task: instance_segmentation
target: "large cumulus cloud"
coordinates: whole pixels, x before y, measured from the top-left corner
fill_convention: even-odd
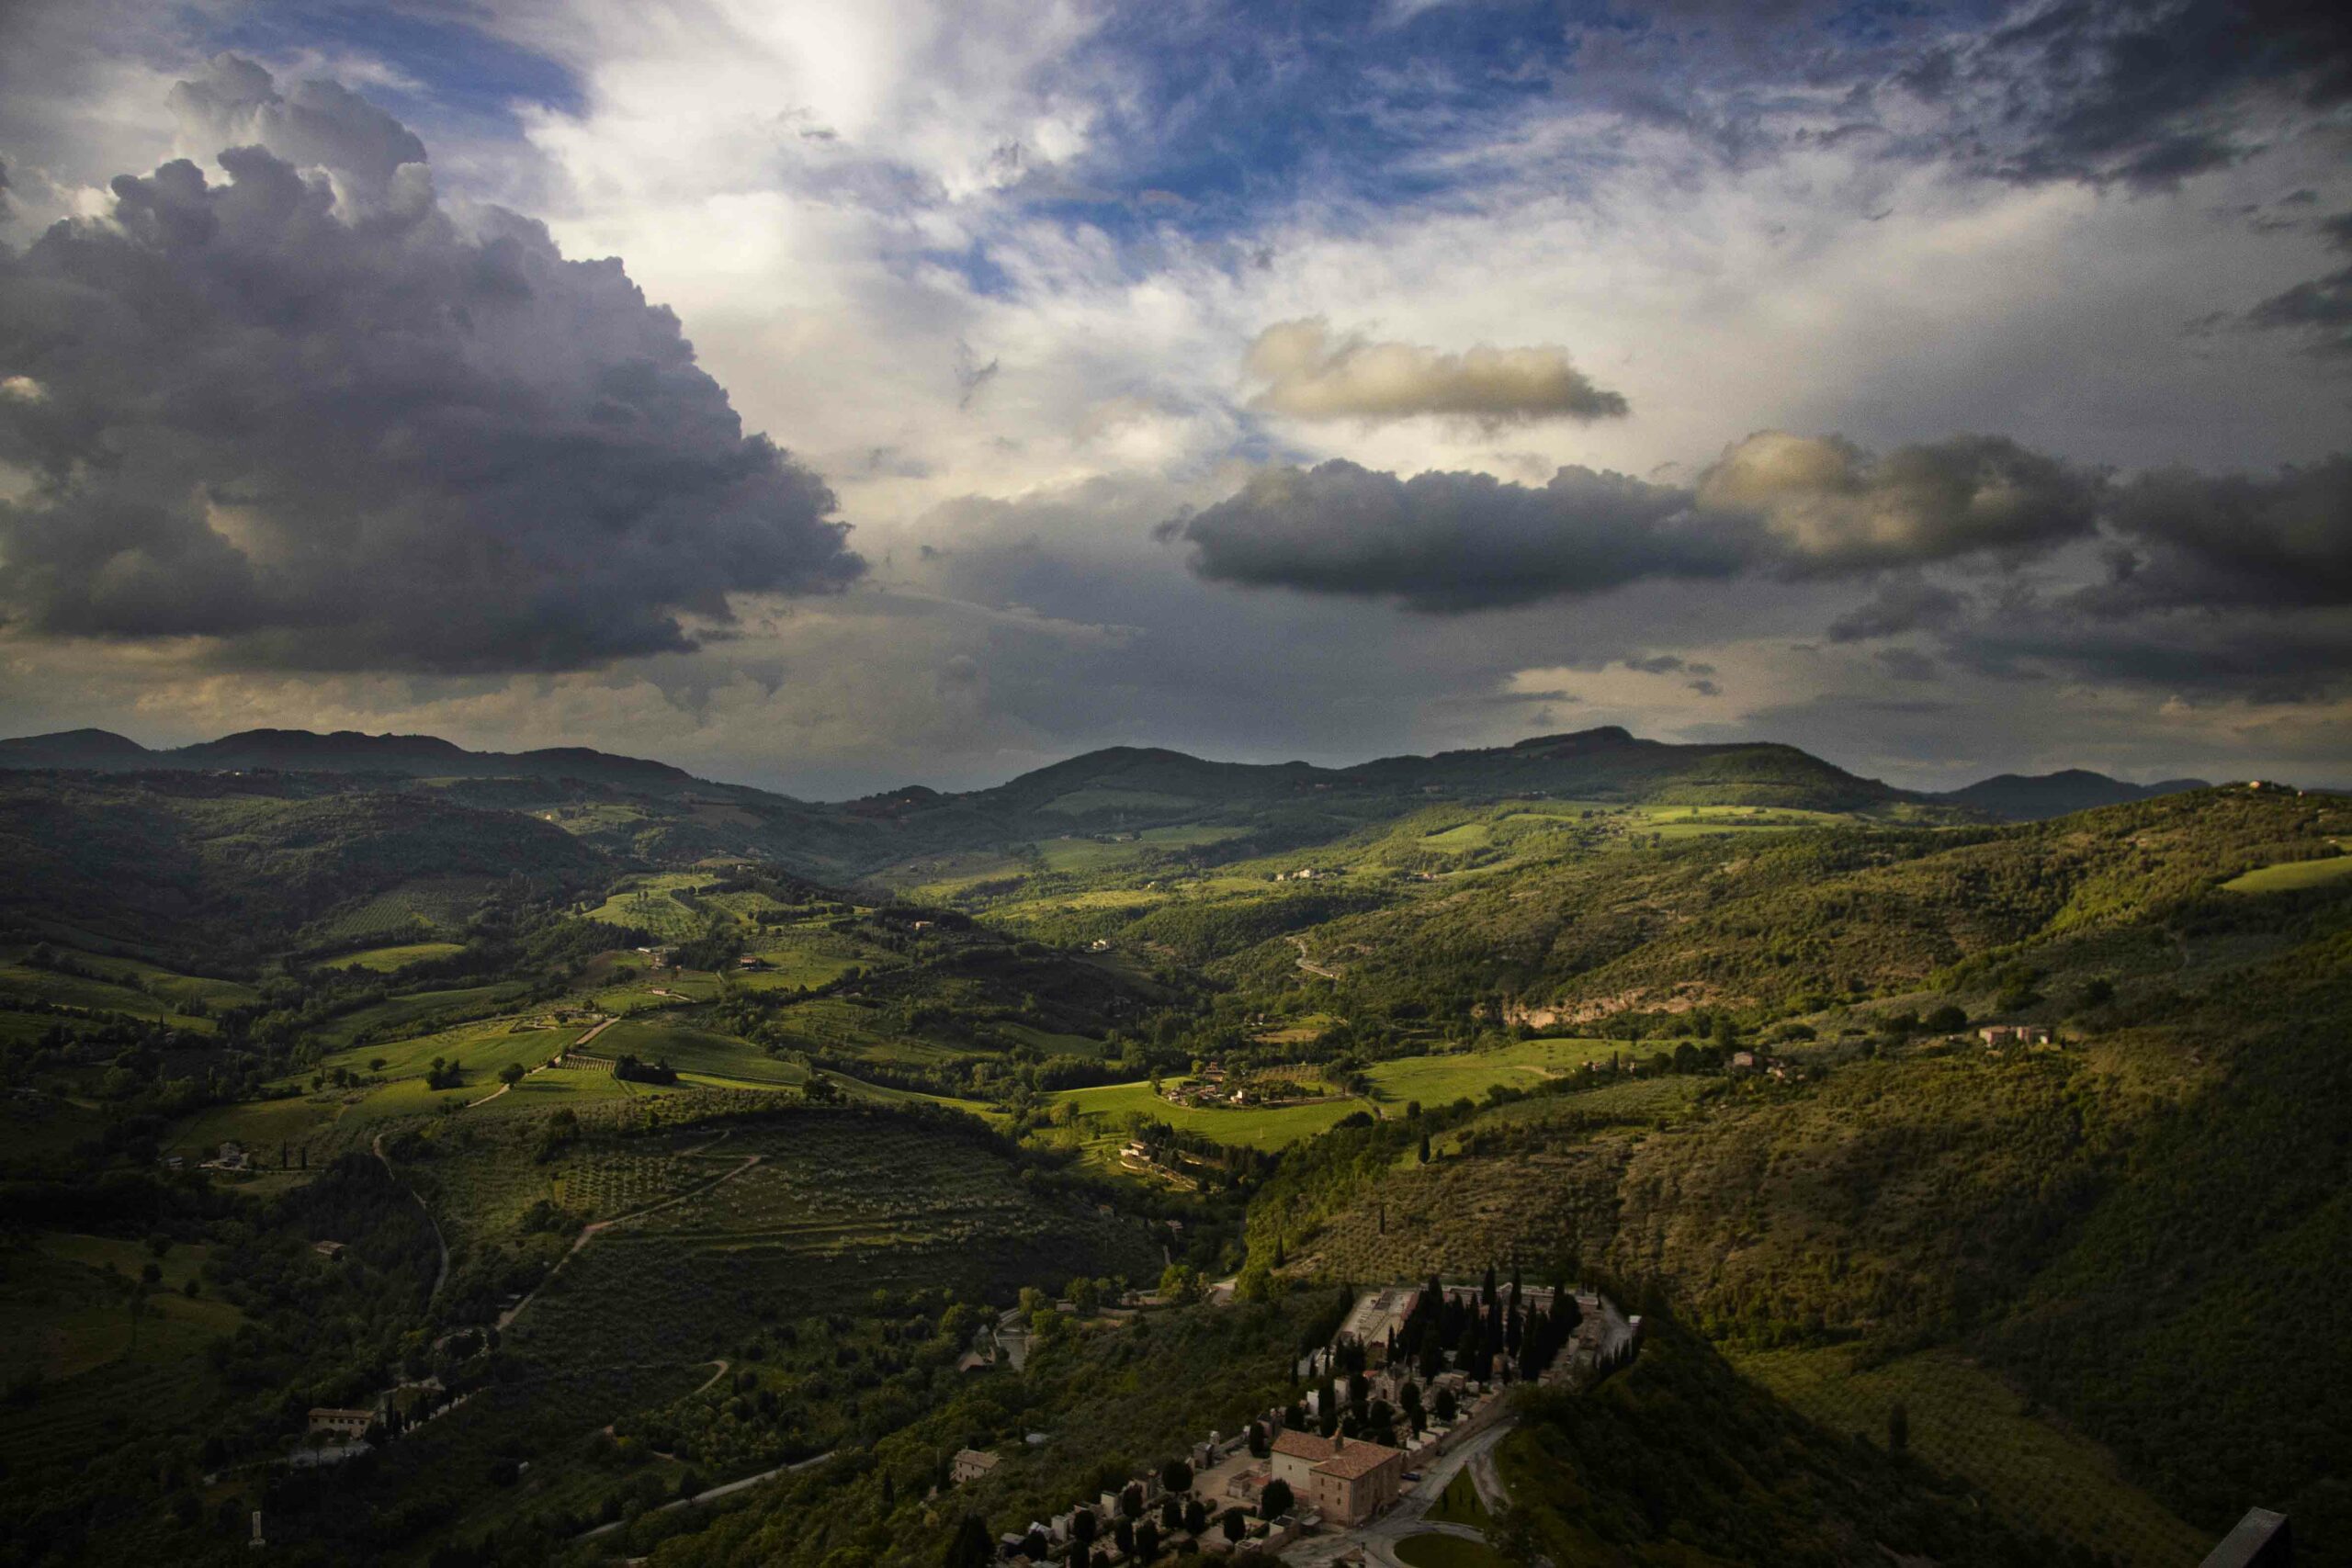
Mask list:
[[[1265,385],[1252,406],[1308,420],[1354,419],[1375,422],[1430,415],[1470,421],[1487,428],[1558,419],[1588,421],[1625,415],[1629,405],[1622,394],[1598,386],[1556,346],[1510,348],[1479,346],[1459,353],[1333,333],[1324,319],[1311,318],[1278,322],[1263,331],[1250,348],[1248,370]]]
[[[1250,585],[1392,598],[1419,610],[1456,612],[1600,592],[1646,579],[1726,577],[1750,571],[1791,578],[1838,576],[1983,555],[2037,551],[2088,533],[2099,488],[2097,477],[1999,437],[1968,436],[1874,455],[1843,439],[1763,432],[1732,446],[1689,488],[1566,466],[1541,488],[1507,483],[1479,473],[1439,471],[1403,479],[1345,462],[1261,472],[1233,496],[1163,528],[1193,547],[1192,569],[1203,578]]]
[[[728,622],[729,593],[832,590],[862,571],[822,480],[741,423],[667,310],[649,305],[616,260],[566,261],[541,225],[497,208],[455,215],[437,201],[421,144],[394,120],[332,84],[279,92],[257,66],[227,58],[174,96],[186,135],[220,141],[223,184],[186,160],[115,181],[111,220],[61,223],[0,266],[0,372],[20,393],[0,401],[0,461],[33,475],[30,491],[0,507],[0,604],[17,630],[107,639],[203,637],[230,662],[286,667],[477,671],[566,669],[693,645],[692,624]]]
[[[1257,473],[1232,497],[1163,526],[1162,534],[1193,546],[1192,569],[1203,578],[1245,585],[1286,587],[1309,592],[1391,597],[1416,610],[1455,613],[1605,591],[1648,577],[1726,577],[1740,570],[1749,547],[1690,512],[1688,492],[1616,474],[1567,466],[1543,487],[1522,486],[1473,472],[1430,472],[1407,479],[1338,459],[1307,470],[1279,468]]]

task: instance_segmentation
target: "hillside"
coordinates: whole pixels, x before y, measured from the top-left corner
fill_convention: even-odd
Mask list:
[[[963,797],[910,788],[842,808],[496,775],[155,768],[0,774],[0,1185],[37,1227],[11,1236],[0,1314],[18,1329],[0,1423],[0,1521],[33,1561],[239,1561],[251,1506],[337,1561],[513,1563],[660,1550],[662,1562],[935,1562],[942,1520],[917,1506],[957,1447],[993,1443],[1013,1457],[964,1498],[995,1528],[1283,1391],[1340,1283],[1580,1269],[1660,1320],[1652,1346],[1592,1395],[1531,1403],[1498,1456],[1518,1504],[1488,1534],[1560,1561],[1830,1562],[1879,1551],[1952,1562],[2184,1561],[2254,1501],[2290,1509],[2310,1561],[2352,1562],[2342,1359],[2352,1100],[2340,1049],[2352,1006],[2352,803],[2277,788],[2202,789],[2011,826],[1873,795],[1775,749],[1656,749],[1610,733],[1356,770],[1243,767],[1145,750],[1102,753]],[[275,1476],[311,1406],[373,1400],[429,1420],[340,1475]],[[782,832],[794,815],[897,856],[861,886],[740,853],[680,865],[684,848]],[[1096,1314],[1103,1298],[1165,1272],[1171,1295],[1231,1276],[1235,1303]],[[842,1450],[705,1509],[654,1505]],[[1643,797],[1755,786],[1851,807]],[[1988,1048],[1973,1031],[1993,1022],[2053,1029],[2056,1042]],[[1025,1371],[988,1325],[1036,1340]],[[980,848],[907,853],[928,832]],[[141,1502],[94,1525],[96,1497]]]
[[[1773,877],[1774,890],[1675,908],[1672,881],[1645,880],[1636,925],[1665,924],[1592,972],[1580,994],[1690,1004],[1644,976],[1711,976],[1701,1010],[1617,1011],[1621,1070],[1517,1086],[1540,1091],[1323,1139],[1286,1161],[1251,1212],[1256,1246],[1304,1270],[1374,1279],[1573,1258],[1652,1284],[1739,1356],[1809,1356],[1758,1364],[1825,1417],[1877,1369],[1914,1393],[1913,1429],[1972,1480],[2090,1545],[2102,1530],[2177,1540],[2146,1494],[2216,1535],[2251,1500],[2290,1509],[2315,1561],[2346,1561],[2352,1535],[2342,1454],[2352,1451],[2352,1390],[2330,1348],[2352,1325],[2324,1258],[2351,1245],[2352,1086],[2335,1042],[2352,1021],[2352,883],[2255,897],[2221,888],[2245,864],[2324,853],[2347,820],[2340,801],[2238,790],[2205,792],[1894,852],[1860,841],[1853,865]],[[2099,1447],[2057,1453],[2081,1495],[2064,1506],[1983,1446],[1945,1439],[1984,1400],[2053,1412]],[[2015,1020],[2054,1025],[2062,1049],[1990,1051],[1954,1023]],[[1842,995],[1804,994],[1815,955],[1836,965]],[[1708,883],[1756,876],[1717,853]],[[1726,1070],[1736,1045],[1779,1069]],[[1617,1099],[1681,1082],[1680,1098]],[[2040,1443],[2029,1425],[2004,1444]]]
[[[527,816],[465,807],[424,795],[321,787],[295,779],[155,773],[129,776],[0,774],[0,919],[24,932],[75,942],[247,963],[305,926],[326,921],[402,887],[439,887],[459,900],[509,876],[536,878],[549,886],[580,886],[610,874],[605,857],[570,835]]]

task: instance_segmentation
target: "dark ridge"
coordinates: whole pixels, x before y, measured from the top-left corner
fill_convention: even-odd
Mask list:
[[[2143,786],[2086,770],[2072,769],[2042,775],[1998,774],[1957,790],[1927,797],[2007,821],[2038,820],[2210,786],[2203,780],[2176,779]]]

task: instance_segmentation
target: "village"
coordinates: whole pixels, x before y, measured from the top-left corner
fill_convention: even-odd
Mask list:
[[[1423,1529],[1463,1534],[1464,1526],[1425,1524],[1423,1516],[1470,1461],[1482,1458],[1510,1427],[1512,1393],[1523,1386],[1587,1387],[1636,1353],[1642,1326],[1595,1291],[1498,1283],[1490,1269],[1484,1282],[1400,1285],[1362,1291],[1329,1343],[1302,1357],[1293,1370],[1301,1393],[1291,1404],[1257,1411],[1234,1433],[1212,1430],[1189,1449],[1126,1482],[995,1539],[998,1562],[1064,1568],[1114,1568],[1186,1550],[1222,1556],[1246,1551],[1317,1562],[1363,1560],[1366,1547]],[[967,1448],[953,1457],[949,1483],[959,1487],[995,1473],[1004,1455]],[[998,1330],[997,1344],[1017,1366],[1027,1344]],[[1476,1472],[1482,1494],[1493,1483],[1489,1472]],[[1126,1305],[1156,1304],[1156,1298],[1135,1297]]]

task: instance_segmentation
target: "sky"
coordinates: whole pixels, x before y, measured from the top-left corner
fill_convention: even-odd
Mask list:
[[[1345,762],[1612,724],[1668,741],[1783,740],[1897,784],[1944,788],[2006,769],[2352,783],[2352,17],[2327,5],[2064,0],[2011,6],[1685,0],[1654,4],[605,0],[17,0],[0,8],[0,735],[97,726],[162,746],[261,726],[429,732],[482,749],[588,744],[809,796],[983,784],[1100,745],[1162,745],[1229,760]]]

